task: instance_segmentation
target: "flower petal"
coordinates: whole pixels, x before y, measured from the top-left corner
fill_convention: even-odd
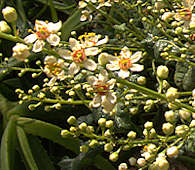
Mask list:
[[[113,61],[117,58],[109,54],[104,52],[105,53],[100,53],[98,57],[98,63],[102,65],[104,65],[108,63],[109,61]]]
[[[42,40],[38,40],[34,43],[32,51],[36,53],[37,52],[43,51],[42,50],[43,48],[45,44],[46,43]]]
[[[50,64],[58,62],[57,61],[57,59],[53,56],[46,56],[44,60],[44,64]]]
[[[107,69],[113,71],[121,69],[120,68],[118,64],[116,63],[118,62],[112,62],[111,64],[107,64],[106,67]]]
[[[109,113],[112,112],[113,108],[114,109],[116,102],[116,96],[111,94],[104,96],[102,96],[102,100],[101,105],[102,103],[103,110],[105,113]]]
[[[97,65],[94,61],[90,59],[86,59],[83,63],[83,66],[87,69],[91,71],[92,71],[96,70],[97,66]]]
[[[113,89],[114,86],[116,82],[116,79],[112,79],[108,81],[107,82],[108,86],[109,84],[109,89]]]
[[[94,85],[97,84],[98,80],[95,76],[91,76],[87,77],[87,80],[90,85]]]
[[[142,52],[140,51],[139,51],[135,53],[129,58],[131,58],[131,62],[134,63],[140,60],[142,56]]]
[[[69,73],[70,75],[74,75],[78,73],[80,70],[80,65],[73,62],[70,66],[69,69]]]
[[[132,54],[128,47],[127,48],[126,46],[122,48],[120,54],[122,57],[126,58],[130,58],[130,57]]]
[[[59,48],[58,47],[57,52],[62,58],[63,58],[67,60],[72,60],[71,51]]]
[[[101,70],[99,75],[98,76],[99,81],[104,82],[106,82],[108,79],[108,72],[105,70]]]
[[[93,107],[99,107],[101,103],[101,96],[99,95],[95,95],[92,102]]]
[[[62,22],[60,21],[56,23],[49,22],[47,26],[48,31],[52,33],[56,33],[60,30],[62,26]]]
[[[49,43],[50,44],[53,46],[57,46],[58,45],[60,41],[60,37],[58,35],[54,34],[50,34],[48,38],[46,39]]]
[[[143,71],[144,67],[143,65],[137,64],[132,64],[132,67],[129,69],[134,72],[138,72]]]
[[[96,43],[97,46],[107,43],[109,39],[108,40],[108,36],[104,36],[106,37],[103,39],[102,39]]]
[[[72,49],[80,43],[74,38],[69,38],[69,44],[71,49]]]
[[[53,86],[57,79],[57,77],[52,77],[48,83],[46,84],[49,86]]]
[[[89,47],[91,48],[86,48],[85,51],[86,56],[93,56],[97,55],[100,51],[97,47]]]
[[[122,70],[122,69],[118,72],[118,76],[124,79],[128,77],[129,77],[130,72],[127,70]]]
[[[37,35],[35,34],[31,34],[27,36],[24,38],[25,43],[32,43],[36,41],[37,39]]]

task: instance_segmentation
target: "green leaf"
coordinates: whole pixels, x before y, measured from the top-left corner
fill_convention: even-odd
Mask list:
[[[78,10],[77,10],[63,23],[61,31],[61,36],[62,40],[67,40],[70,35],[71,31],[73,31],[76,26],[80,23],[81,11],[79,8]]]
[[[31,149],[28,142],[27,136],[26,136],[25,132],[22,127],[18,126],[17,127],[17,138],[18,136],[20,146],[24,155],[26,161],[30,169],[33,170],[38,169],[38,168],[32,154]]]
[[[12,116],[10,119],[4,132],[1,141],[1,170],[14,170],[15,150],[16,144],[16,130],[15,132],[16,125],[15,123],[18,116]]]
[[[17,124],[22,127],[23,127],[26,132],[34,135],[49,139],[50,140],[61,145],[70,150],[76,153],[79,153],[79,140],[72,137],[66,138],[64,138],[60,135],[62,128],[59,127],[50,123],[44,122],[39,120],[27,118],[21,117],[17,120]]]
[[[94,159],[94,163],[96,167],[102,170],[114,170],[117,168],[114,168],[110,162],[106,159],[101,156],[102,155],[97,155]]]
[[[34,156],[34,158],[40,170],[55,170],[55,168],[46,151],[42,145],[41,144],[39,139],[35,136],[28,135],[30,136],[28,136],[29,142],[29,143],[32,149],[32,153]],[[38,148],[40,149],[37,149]]]

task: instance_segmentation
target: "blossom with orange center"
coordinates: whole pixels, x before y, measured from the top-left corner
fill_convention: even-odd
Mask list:
[[[116,101],[117,99],[115,95],[111,90],[114,86],[116,81],[115,79],[108,79],[108,74],[106,70],[101,70],[100,75],[99,73],[98,78],[94,76],[89,76],[87,79],[88,83],[94,88],[94,91],[95,95],[92,102],[91,103],[92,107],[96,107],[94,108],[101,106],[103,107],[103,111],[106,113],[112,112],[116,104]]]
[[[135,72],[139,72],[143,70],[144,68],[144,66],[139,64],[136,64],[134,63],[140,60],[142,56],[142,52],[139,51],[132,55],[131,51],[127,48],[129,47],[123,47],[121,51],[119,56],[114,59],[116,60],[110,60],[110,64],[106,64],[106,67],[107,69],[112,71],[119,70],[118,75],[120,77],[124,79],[125,78],[129,77],[130,73],[129,70]]]
[[[45,44],[45,39],[50,45],[55,46],[57,46],[58,45],[60,41],[60,37],[57,34],[59,30],[60,30],[62,26],[62,22],[60,21],[56,23],[49,22],[49,24],[46,20],[46,22],[38,20],[35,21],[35,26],[34,28],[35,32],[31,30],[28,31],[33,33],[24,38],[25,43],[34,43],[33,46],[32,51],[34,52],[38,52],[42,51],[43,48]]]

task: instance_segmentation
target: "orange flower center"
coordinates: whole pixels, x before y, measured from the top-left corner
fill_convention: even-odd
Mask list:
[[[36,34],[38,38],[38,39],[43,40],[45,40],[50,34],[46,27],[41,27],[36,33]]]
[[[95,86],[94,84],[95,91],[94,92],[99,94],[100,95],[104,95],[108,92],[109,88],[108,84],[101,82],[99,84],[98,82]]]
[[[80,49],[82,50],[77,50],[73,52],[72,57],[73,57],[73,61],[76,63],[82,63],[86,58],[85,52],[84,49]]]
[[[120,59],[118,63],[120,68],[123,70],[127,70],[132,66],[131,59],[129,58],[123,58],[121,59]]]
[[[56,63],[49,63],[45,66],[48,70],[49,68],[49,70],[53,75],[57,75],[62,71],[62,67],[61,69],[60,64]]]

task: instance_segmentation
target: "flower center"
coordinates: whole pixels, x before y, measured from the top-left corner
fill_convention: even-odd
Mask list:
[[[49,68],[49,70],[52,74],[57,76],[62,70],[62,67],[61,69],[60,64],[56,63],[49,63],[45,66],[48,70]]]
[[[77,50],[73,52],[72,57],[73,57],[73,61],[76,63],[82,63],[86,58],[85,52],[84,49],[80,49],[82,50]]]
[[[46,39],[49,35],[50,34],[46,27],[41,27],[36,33],[36,34],[38,38],[38,39],[42,40]]]
[[[101,83],[96,83],[98,84],[94,85],[95,91],[94,92],[99,94],[100,95],[104,95],[108,92],[109,88],[108,84],[100,82]]]
[[[123,58],[121,59],[120,59],[118,63],[120,68],[123,70],[127,70],[132,66],[131,59],[129,58]]]

